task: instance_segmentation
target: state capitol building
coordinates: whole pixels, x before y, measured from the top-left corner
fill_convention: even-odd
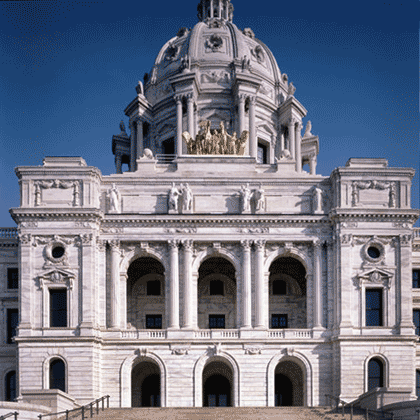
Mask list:
[[[112,138],[112,152],[115,157],[115,174],[106,176],[79,157],[45,157],[42,166],[19,166],[16,171],[21,197],[20,206],[9,210],[18,228],[0,228],[0,399],[25,404],[73,407],[109,394],[111,407],[221,407],[328,406],[330,398],[379,405],[415,401],[420,393],[420,229],[412,228],[420,213],[411,206],[412,169],[390,167],[385,159],[353,158],[327,176],[316,173],[320,141],[306,117],[307,112],[287,74],[281,72],[271,51],[248,27],[240,31],[234,22],[231,0],[201,0],[197,8],[198,23],[191,29],[183,28],[160,49],[152,68],[139,83],[124,112],[128,119]]]

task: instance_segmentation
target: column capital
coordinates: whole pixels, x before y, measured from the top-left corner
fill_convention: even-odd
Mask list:
[[[109,239],[108,244],[112,250],[119,250],[120,248],[120,240],[110,240]]]
[[[264,250],[266,242],[265,240],[256,240],[255,242],[254,240],[254,245],[258,251]]]
[[[313,246],[315,250],[320,249],[322,246],[324,242],[324,241],[319,238],[317,238],[313,240]]]
[[[248,96],[249,101],[250,105],[255,105],[256,103],[257,97],[255,96]]]
[[[182,101],[184,97],[184,95],[180,94],[176,95],[173,96],[175,97],[173,97],[176,103],[179,104],[177,103],[182,103]]]
[[[193,102],[194,100],[194,93],[192,92],[185,94],[185,96],[184,96],[187,100],[189,102]]]
[[[169,249],[178,249],[178,247],[180,243],[180,241],[175,239],[171,239],[173,240],[168,240],[168,245]]]
[[[241,245],[244,250],[245,251],[249,251],[251,249],[252,241],[253,240],[241,240]]]
[[[192,251],[193,245],[193,240],[187,239],[189,240],[182,240],[181,242],[183,247],[185,251]]]
[[[298,119],[294,117],[290,117],[292,118],[289,118],[287,122],[288,122],[288,126],[294,126],[298,121]]]
[[[298,120],[297,125],[297,130],[300,132],[303,128],[303,124],[301,120]]]
[[[239,94],[238,97],[238,101],[241,102],[245,102],[248,97],[248,95],[246,94]]]

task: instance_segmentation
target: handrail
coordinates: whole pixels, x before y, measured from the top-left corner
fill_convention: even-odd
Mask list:
[[[38,417],[40,420],[44,417],[61,415],[62,414],[66,414],[66,420],[69,420],[69,414],[74,412],[81,411],[82,420],[84,420],[88,413],[90,413],[90,418],[92,418],[95,410],[97,415],[99,414],[99,402],[102,406],[101,408],[102,412],[105,408],[104,406],[105,400],[107,401],[106,408],[109,408],[109,400],[110,396],[106,395],[88,404],[78,408],[71,410],[67,410],[55,413],[39,414]],[[94,409],[95,404],[96,404],[96,408]]]
[[[0,420],[4,420],[12,416],[14,416],[14,420],[17,420],[17,416],[20,414],[17,412],[10,412],[10,413],[0,416]]]

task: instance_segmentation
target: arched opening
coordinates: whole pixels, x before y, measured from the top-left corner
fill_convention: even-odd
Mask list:
[[[270,328],[296,328],[307,328],[306,289],[306,270],[302,263],[296,259],[291,257],[280,257],[272,263],[269,270],[270,274],[269,279],[269,300]]]
[[[229,366],[222,362],[218,361],[213,361],[208,364],[203,371],[203,407],[229,407],[233,406],[232,395],[233,373]]]
[[[275,406],[304,406],[304,378],[302,370],[297,364],[291,361],[285,361],[278,364],[275,370]]]
[[[16,371],[11,371],[7,373],[5,380],[5,400],[11,402],[15,401],[16,397]]]
[[[166,328],[165,321],[165,285],[164,268],[162,264],[154,258],[143,257],[134,261],[128,269],[127,290],[127,322],[137,329],[159,329]]]
[[[63,360],[59,359],[53,359],[50,361],[49,378],[49,389],[57,389],[66,392],[66,383],[65,364]]]
[[[147,361],[143,361],[134,366],[132,370],[131,379],[132,384],[131,388],[132,392],[132,407],[161,407],[161,389],[160,372],[159,368],[155,363]]]
[[[382,361],[378,358],[372,358],[368,364],[368,391],[380,387],[384,387],[384,366]]]
[[[202,329],[213,329],[236,328],[236,288],[235,267],[227,260],[220,257],[213,257],[204,261],[199,268],[198,289],[198,327]]]

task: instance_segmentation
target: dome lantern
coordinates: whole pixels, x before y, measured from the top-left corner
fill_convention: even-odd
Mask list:
[[[231,0],[201,0],[197,7],[198,12],[197,16],[200,21],[206,21],[210,19],[218,19],[232,22],[234,8],[230,1]]]

